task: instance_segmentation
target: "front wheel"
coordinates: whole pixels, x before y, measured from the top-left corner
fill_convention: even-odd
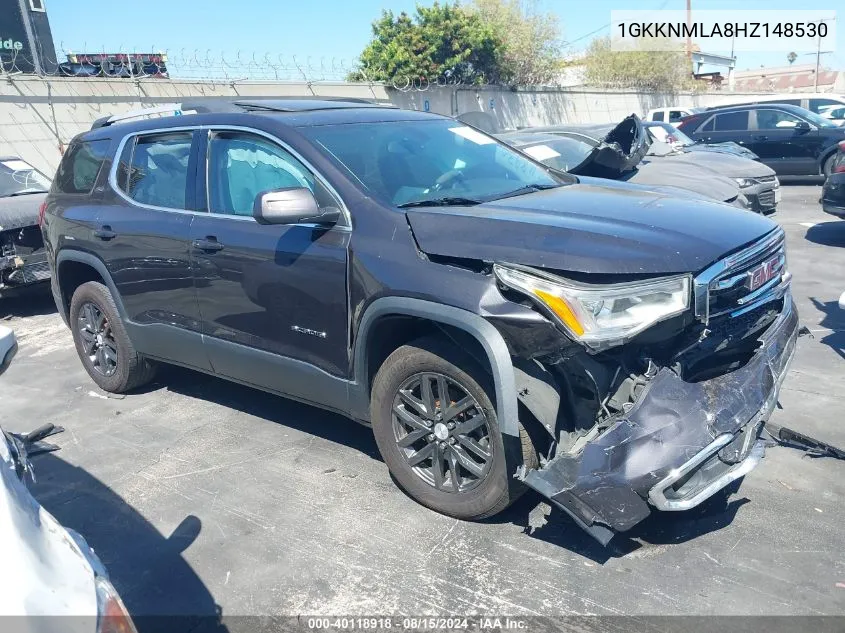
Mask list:
[[[836,152],[826,159],[824,163],[823,162],[822,174],[825,178],[829,177],[833,171],[833,165],[836,158]]]
[[[371,418],[376,441],[382,456],[398,484],[418,502],[438,512],[461,519],[476,520],[497,514],[520,496],[525,488],[511,476],[520,464],[536,468],[537,457],[526,432],[520,427],[521,439],[501,435],[491,396],[493,392],[489,375],[477,366],[474,360],[440,339],[425,339],[396,350],[386,359],[374,379],[371,403]]]

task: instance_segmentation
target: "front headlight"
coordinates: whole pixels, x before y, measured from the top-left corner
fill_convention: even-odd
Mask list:
[[[98,610],[97,633],[137,633],[135,626],[122,601],[114,587],[105,577],[96,576],[95,583]]]
[[[535,303],[561,325],[572,338],[597,351],[624,343],[640,332],[663,320],[684,313],[690,306],[690,274],[626,284],[596,286],[580,284],[558,277],[496,264],[493,269],[497,277],[504,285],[528,295]]]
[[[757,184],[757,180],[750,178],[734,178],[735,182],[737,183],[740,188],[746,188]]]

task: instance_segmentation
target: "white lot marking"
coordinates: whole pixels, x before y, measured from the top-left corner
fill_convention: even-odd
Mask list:
[[[817,223],[809,222],[801,222],[800,225],[807,228],[811,228],[815,226],[816,226]]]
[[[89,391],[87,395],[91,397],[107,400],[108,398],[107,396],[99,394],[93,391]]]

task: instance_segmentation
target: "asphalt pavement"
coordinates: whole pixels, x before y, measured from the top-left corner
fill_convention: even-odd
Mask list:
[[[502,515],[481,523],[462,522],[428,511],[403,494],[392,482],[369,430],[336,415],[182,369],[168,368],[143,392],[120,397],[107,396],[87,377],[49,295],[0,303],[19,339],[20,352],[0,384],[4,428],[23,432],[48,421],[65,427],[58,453],[37,458],[35,495],[60,521],[85,535],[103,560],[132,614],[250,615],[265,614],[461,614],[560,615],[564,614],[845,615],[845,461],[811,458],[792,448],[772,447],[759,467],[728,495],[718,496],[691,512],[654,515],[605,549],[531,492]],[[845,287],[845,223],[821,212],[818,184],[785,185],[777,220],[787,232],[789,265],[802,321],[814,336],[802,338],[773,421],[845,448],[845,313],[836,304]]]

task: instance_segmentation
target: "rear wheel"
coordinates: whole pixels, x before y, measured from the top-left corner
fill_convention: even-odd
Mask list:
[[[110,292],[106,286],[98,282],[86,282],[78,287],[72,297],[70,309],[70,323],[76,348],[86,370],[99,387],[108,392],[119,393],[131,390],[149,382],[154,376],[155,368],[152,362],[142,357],[134,348],[125,330]]]
[[[418,502],[438,512],[463,519],[481,519],[498,513],[519,497],[525,488],[511,476],[520,464],[536,468],[537,457],[526,432],[520,427],[520,440],[501,434],[491,396],[493,392],[490,377],[472,359],[450,344],[438,339],[424,339],[396,350],[386,359],[374,379],[371,403],[371,418],[375,436],[381,454],[398,484]]]

